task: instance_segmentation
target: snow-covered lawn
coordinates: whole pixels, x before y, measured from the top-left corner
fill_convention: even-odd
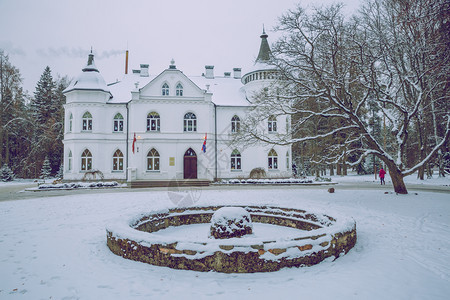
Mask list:
[[[418,192],[407,195],[384,194],[384,190],[346,190],[337,188],[336,193],[329,194],[325,185],[322,190],[291,187],[278,188],[212,189],[196,190],[194,196],[198,205],[231,204],[264,204],[298,208],[353,217],[356,221],[358,238],[356,246],[347,254],[334,261],[328,260],[311,267],[285,269],[271,273],[241,274],[203,273],[170,269],[127,260],[113,254],[107,249],[105,226],[118,218],[127,218],[136,214],[174,206],[167,191],[156,191],[80,194],[75,191],[71,196],[0,202],[0,299],[231,299],[447,299],[450,292],[450,200],[449,193]],[[387,190],[393,190],[387,183]]]

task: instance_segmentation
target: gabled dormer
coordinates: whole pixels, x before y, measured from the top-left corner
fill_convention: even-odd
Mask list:
[[[66,97],[66,103],[106,103],[111,96],[111,95],[103,77],[95,65],[94,60],[94,55],[91,50],[91,52],[88,57],[87,65],[82,69],[82,73],[74,80],[71,83],[68,88],[63,91]]]
[[[169,100],[199,100],[205,97],[205,91],[199,87],[181,71],[177,69],[174,61],[172,60],[169,68],[165,70],[141,88],[139,90],[139,99]]]

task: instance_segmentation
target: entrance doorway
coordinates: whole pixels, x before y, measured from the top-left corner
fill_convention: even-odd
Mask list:
[[[185,152],[184,157],[184,179],[197,179],[197,157],[195,151],[191,148],[190,148]]]

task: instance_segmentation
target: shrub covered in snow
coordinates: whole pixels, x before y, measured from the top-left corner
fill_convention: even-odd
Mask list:
[[[249,175],[249,177],[253,179],[255,178],[257,179],[266,178],[266,170],[265,172],[264,168],[255,168],[253,169],[252,169]]]
[[[120,184],[114,181],[110,181],[112,182],[82,182],[51,184],[43,184],[39,185],[39,189],[68,189],[87,188],[91,188],[112,187],[116,187]]]
[[[312,183],[313,181],[309,179],[286,178],[281,178],[279,179],[237,179],[223,180],[219,183],[222,184],[301,184]]]
[[[212,217],[211,222],[210,232],[210,236],[217,239],[223,239],[227,238],[240,237],[247,234],[251,234],[253,227],[250,215],[248,211],[241,207],[222,207],[215,212]]]
[[[4,164],[2,168],[0,170],[0,180],[4,182],[11,181],[14,179],[14,174],[12,170],[11,170],[7,164]]]

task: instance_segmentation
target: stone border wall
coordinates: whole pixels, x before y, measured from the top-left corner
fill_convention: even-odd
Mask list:
[[[180,241],[172,243],[166,243],[150,239],[145,241],[128,238],[109,229],[107,231],[107,245],[113,253],[128,259],[139,261],[159,266],[165,266],[176,269],[200,271],[212,271],[231,273],[247,273],[276,271],[284,267],[291,267],[310,266],[318,263],[331,256],[338,257],[342,254],[346,253],[356,244],[356,226],[355,221],[347,222],[345,226],[337,226],[334,218],[323,215],[319,216],[302,210],[261,206],[241,206],[249,211],[253,222],[271,224],[299,229],[303,233],[290,241],[263,241],[258,243],[246,245],[239,244],[239,238],[232,239],[234,244],[217,240],[193,242]],[[151,233],[168,227],[204,223],[209,223],[213,213],[222,206],[210,206],[208,207],[199,207],[179,208],[170,210],[166,213],[157,213],[144,216],[129,226],[136,230]],[[305,230],[310,234],[304,235]]]

